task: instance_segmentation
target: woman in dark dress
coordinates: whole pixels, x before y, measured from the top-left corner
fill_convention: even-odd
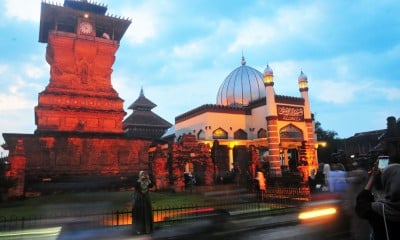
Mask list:
[[[135,190],[134,194],[132,214],[133,216],[133,225],[134,231],[138,234],[150,234],[153,230],[153,217],[152,206],[150,197],[149,193],[149,189],[153,187],[153,185],[147,173],[140,170],[138,179],[135,185]]]

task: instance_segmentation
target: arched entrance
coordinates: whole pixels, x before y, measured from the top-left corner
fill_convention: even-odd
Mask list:
[[[302,130],[293,125],[294,124],[289,124],[280,129],[279,133],[280,139],[280,155],[282,170],[283,173],[288,172],[292,172],[297,171],[297,169],[300,164],[301,157],[299,155],[299,149],[301,148],[303,139],[304,139]]]

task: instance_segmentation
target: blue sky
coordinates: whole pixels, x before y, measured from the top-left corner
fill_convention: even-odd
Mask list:
[[[239,66],[243,52],[248,65],[262,72],[268,62],[275,75],[275,92],[280,95],[299,96],[297,78],[301,70],[308,76],[311,107],[317,121],[321,122],[324,129],[336,131],[339,137],[345,138],[360,132],[386,128],[386,117],[391,116],[400,117],[400,17],[400,2],[396,0],[338,0],[334,1],[302,0],[297,1],[265,0],[229,0],[224,1],[206,0],[97,0],[108,6],[108,13],[130,18],[132,23],[121,42],[113,69],[112,84],[125,102],[125,109],[129,115],[132,111],[126,109],[139,95],[142,86],[145,96],[158,105],[153,111],[173,124],[176,116],[203,104],[215,103],[219,86],[230,72]],[[0,5],[1,54],[0,62],[0,133],[32,133],[36,128],[34,121],[34,108],[37,104],[38,93],[44,89],[49,80],[49,67],[45,60],[46,44],[38,42],[41,0],[1,0]],[[54,3],[62,4],[64,0],[53,0]]]

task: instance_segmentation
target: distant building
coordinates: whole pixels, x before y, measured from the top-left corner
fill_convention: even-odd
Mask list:
[[[380,146],[380,138],[386,133],[386,129],[380,129],[382,130],[377,130],[364,132],[356,133],[352,136],[341,141],[341,148],[344,152],[346,156],[355,156],[353,157],[373,155],[383,151]]]
[[[160,139],[165,133],[172,125],[172,124],[168,122],[156,114],[151,111],[151,110],[158,105],[155,104],[145,97],[143,90],[142,88],[139,97],[130,105],[128,109],[132,109],[133,111],[123,122],[124,134],[129,137],[133,138],[156,139]]]

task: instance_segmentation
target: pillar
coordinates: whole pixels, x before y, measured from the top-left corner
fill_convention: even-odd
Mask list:
[[[267,122],[267,133],[268,139],[269,159],[270,173],[274,176],[281,176],[282,174],[280,164],[280,155],[279,138],[277,122],[278,121],[277,117],[272,116],[266,118]]]
[[[23,197],[25,193],[25,177],[26,159],[25,152],[23,144],[23,140],[19,139],[18,141],[17,139],[17,144],[13,153],[9,156],[10,160],[11,168],[11,177],[13,177],[16,181],[16,185],[13,187],[9,189],[8,193],[9,197]]]
[[[232,147],[228,147],[229,159],[229,170],[232,170],[233,166],[234,158],[233,153],[233,149]]]

